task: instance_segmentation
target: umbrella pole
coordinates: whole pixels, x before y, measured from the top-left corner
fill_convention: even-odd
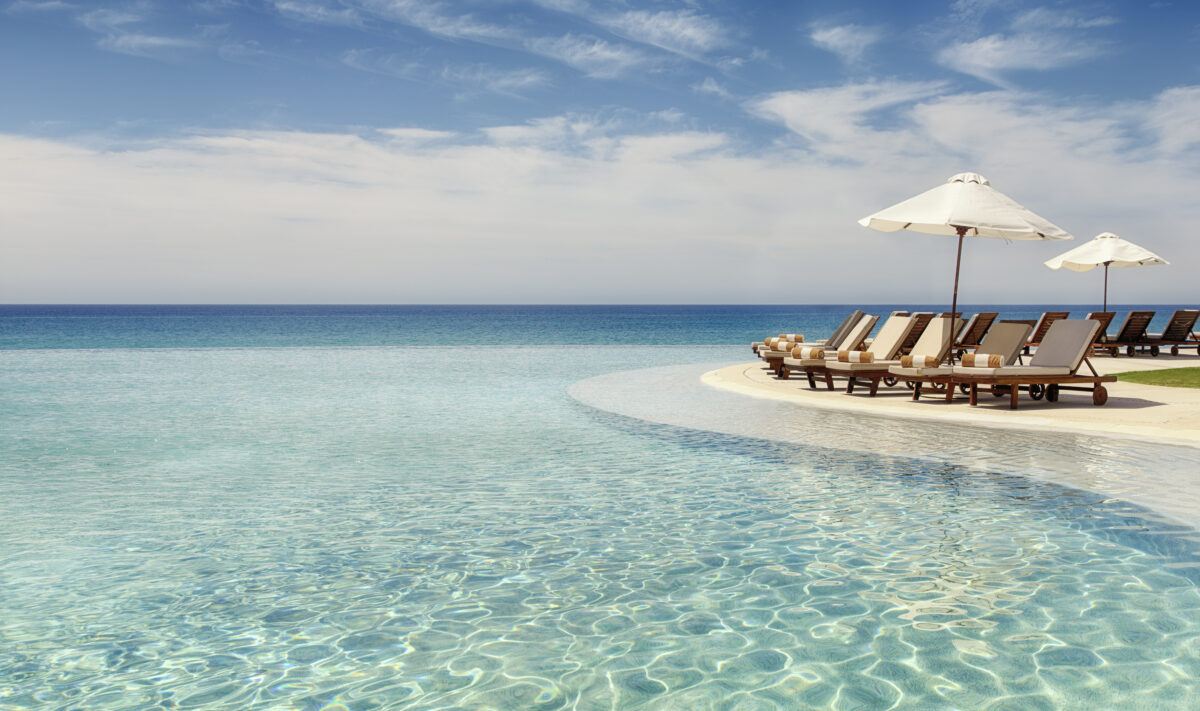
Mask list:
[[[1107,298],[1108,276],[1109,266],[1111,262],[1105,262],[1104,266],[1105,270],[1104,275],[1104,292],[1103,311],[1107,312]]]
[[[967,228],[960,226],[955,226],[958,237],[955,272],[950,319],[948,326],[951,332],[951,347],[949,352],[950,364],[953,365],[955,358],[955,341],[957,334],[953,332],[954,328],[957,310],[957,300],[963,241]]]

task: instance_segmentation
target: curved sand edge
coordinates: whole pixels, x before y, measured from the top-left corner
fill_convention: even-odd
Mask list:
[[[948,405],[940,394],[931,393],[918,402],[911,401],[911,392],[902,386],[881,389],[875,398],[844,393],[844,380],[835,381],[835,390],[810,390],[804,378],[777,380],[758,361],[729,366],[704,373],[700,381],[708,386],[753,397],[793,402],[806,407],[987,427],[1103,435],[1200,447],[1200,389],[1175,388],[1122,382],[1108,384],[1109,402],[1103,407],[1093,407],[1089,393],[1063,393],[1060,402],[1034,401],[1022,395],[1018,411],[1009,410],[1007,398],[994,399],[988,395],[981,396],[979,407],[970,407],[965,396],[959,395]],[[1112,365],[1096,363],[1101,372],[1138,369],[1134,360],[1124,360]]]

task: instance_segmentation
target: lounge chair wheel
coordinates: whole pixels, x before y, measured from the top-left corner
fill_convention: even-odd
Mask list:
[[[899,379],[889,376],[887,376],[882,379],[882,382],[888,387],[892,387],[896,385]]]
[[[990,388],[990,392],[992,396],[998,398],[1004,396],[1007,392],[1007,386],[993,385]]]
[[[1045,395],[1045,387],[1039,384],[1033,384],[1029,386],[1029,394],[1031,398],[1036,401],[1041,400]]]
[[[1093,404],[1097,406],[1102,406],[1108,401],[1108,393],[1106,388],[1102,385],[1097,384],[1093,391]]]
[[[968,395],[970,391],[970,386],[964,383],[959,385],[960,392],[965,395]]]
[[[1178,356],[1179,354],[1179,350],[1178,346],[1172,346],[1170,350],[1170,355],[1173,356]]]
[[[1132,357],[1136,356],[1136,351],[1135,347],[1131,345],[1132,346],[1127,346],[1126,351],[1127,356]]]
[[[1060,390],[1058,384],[1051,384],[1047,386],[1045,396],[1047,401],[1052,402],[1057,402],[1059,399]]]
[[[1150,347],[1150,352],[1152,357],[1157,357],[1160,355],[1160,351],[1159,346],[1155,345]]]
[[[905,385],[909,390],[913,390],[916,386],[916,383],[912,381],[905,381]]]
[[[1116,348],[1110,348],[1108,351],[1110,356],[1114,358],[1118,356],[1119,350]]]

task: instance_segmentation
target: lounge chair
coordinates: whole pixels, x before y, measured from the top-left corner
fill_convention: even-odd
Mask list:
[[[913,320],[913,327],[905,341],[901,346],[900,350],[900,354],[905,354],[910,353],[928,326],[935,316],[933,312],[916,312],[912,314]]]
[[[1115,312],[1089,312],[1085,318],[1099,322],[1101,326],[1097,333],[1095,341],[1093,345],[1094,349],[1099,350],[1103,349],[1104,345],[1108,337],[1107,332],[1115,316]]]
[[[834,341],[839,341],[850,328],[860,320],[863,315],[863,310],[854,310],[837,326],[825,342]],[[757,354],[763,344],[773,345],[773,341],[780,339],[790,340],[790,337],[801,334],[794,334],[782,333],[775,337],[752,343],[752,351]]]
[[[909,354],[894,353],[891,358],[874,359],[874,354],[856,363],[854,357],[843,360],[840,352],[838,361],[829,363],[828,371],[831,376],[845,376],[847,380],[846,393],[853,393],[855,385],[861,381],[869,381],[869,396],[875,397],[880,381],[887,381],[888,385],[896,384],[897,379],[891,376],[889,370],[892,365],[902,365],[907,362],[934,365],[946,359],[953,342],[953,336],[961,326],[961,319],[952,319],[947,316],[931,319]]]
[[[849,327],[843,329],[841,324],[825,342],[805,343],[802,334],[782,334],[778,337],[766,339],[757,349],[757,354],[776,375],[780,375],[783,359],[791,354],[792,349],[797,345],[817,346],[836,350],[840,347],[854,325],[863,319],[863,314],[859,309],[850,314],[857,317],[851,322]]]
[[[980,312],[973,315],[960,332],[955,347],[956,353],[960,356],[964,353],[979,346],[998,317],[998,312]]]
[[[1106,348],[1111,356],[1116,357],[1122,348],[1129,357],[1135,356],[1138,350],[1150,347],[1150,338],[1146,331],[1155,315],[1155,311],[1131,311],[1126,317],[1117,335],[1113,338],[1105,341]]]
[[[1025,354],[1030,353],[1031,349],[1040,345],[1046,333],[1050,327],[1055,321],[1069,318],[1069,312],[1063,311],[1052,311],[1043,313],[1034,326],[1032,334],[1024,349]]]
[[[1044,397],[1051,402],[1057,402],[1061,390],[1091,391],[1094,405],[1101,406],[1107,402],[1108,394],[1103,383],[1116,381],[1116,376],[1099,376],[1086,358],[1101,325],[1097,321],[1088,319],[1061,319],[1054,322],[1047,332],[1029,365],[993,365],[994,361],[985,365],[962,365],[953,367],[952,382],[968,384],[970,405],[978,405],[978,390],[980,386],[991,386],[993,395],[1002,396],[1007,389],[1012,410],[1017,408],[1020,389],[1024,387],[1035,401]],[[1091,375],[1081,375],[1077,372],[1083,363],[1088,366]]]
[[[971,363],[979,359],[987,359],[994,355],[999,355],[1001,365],[1012,365],[1019,362],[1022,349],[1032,329],[1031,325],[1019,323],[999,323],[991,327],[982,341],[968,356]],[[931,367],[922,364],[914,358],[909,365],[894,365],[889,368],[889,374],[900,380],[911,384],[913,389],[913,400],[919,400],[922,394],[922,386],[927,383],[945,387],[945,398],[947,402],[952,401],[955,387],[952,381],[953,366],[947,363],[940,363]]]
[[[1200,310],[1192,309],[1182,309],[1176,311],[1161,334],[1148,334],[1151,343],[1150,351],[1153,356],[1158,356],[1160,348],[1169,346],[1171,356],[1178,356],[1180,346],[1195,346],[1200,355],[1200,337],[1194,331],[1197,320],[1200,319]]]
[[[865,315],[843,341],[842,350],[805,346],[796,346],[789,357],[784,359],[778,375],[782,379],[789,379],[791,372],[802,372],[806,374],[810,388],[816,389],[815,375],[822,374],[828,389],[833,390],[832,381],[825,370],[830,360],[835,359],[840,351],[857,352],[862,348],[867,336],[878,321],[878,316]],[[890,324],[899,320],[907,321],[909,317],[889,317],[880,331],[880,336],[884,335]]]

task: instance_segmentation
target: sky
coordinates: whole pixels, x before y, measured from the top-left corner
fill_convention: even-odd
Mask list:
[[[938,303],[948,300],[954,266],[954,240],[917,234],[873,232],[856,220],[969,170],[1075,236],[1075,242],[967,241],[960,299],[967,303],[1091,303],[1100,300],[1101,273],[1051,272],[1041,262],[1101,232],[1112,231],[1165,257],[1172,265],[1113,272],[1109,295],[1118,303],[1200,303],[1200,3],[979,0],[920,2],[650,0],[0,0],[0,303]]]

